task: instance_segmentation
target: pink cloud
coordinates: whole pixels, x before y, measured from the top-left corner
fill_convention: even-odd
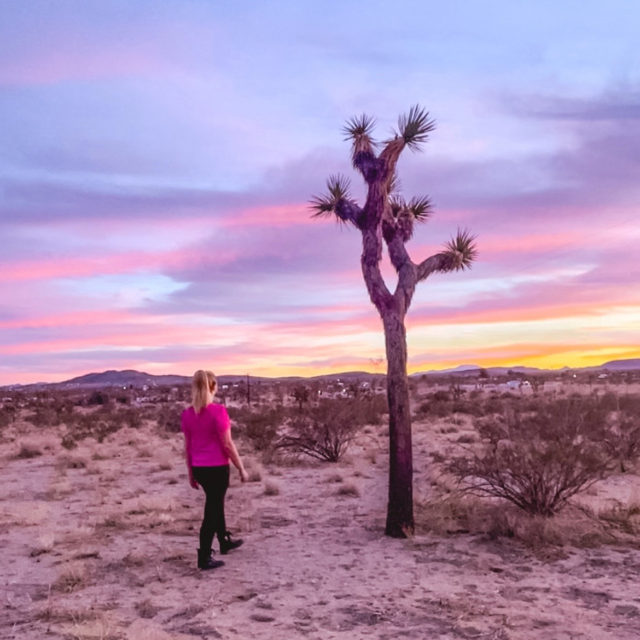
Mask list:
[[[132,252],[68,258],[42,259],[17,261],[5,264],[0,276],[0,282],[8,282],[28,280],[45,280],[59,278],[73,278],[133,272],[142,270],[147,271],[159,270],[163,268],[186,268],[206,262],[208,264],[224,264],[237,258],[238,254],[231,249],[212,252],[201,249],[186,248],[179,250],[164,252]]]
[[[284,203],[280,205],[259,206],[241,210],[225,217],[220,222],[221,226],[230,228],[239,227],[289,227],[293,225],[300,225],[317,224],[311,216],[308,203]]]

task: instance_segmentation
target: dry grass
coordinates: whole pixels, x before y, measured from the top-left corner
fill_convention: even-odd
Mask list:
[[[144,600],[139,602],[135,604],[135,609],[138,615],[142,618],[149,619],[154,617],[158,613],[160,609],[154,606],[148,598]]]
[[[68,469],[74,469],[87,468],[89,460],[86,456],[66,454],[60,454],[57,459],[55,466],[57,470]]]
[[[115,531],[122,531],[126,530],[131,526],[129,522],[125,521],[119,513],[110,514],[105,517],[102,521],[97,524],[98,528],[103,528]]]
[[[442,499],[418,503],[416,507],[416,528],[422,532],[430,532],[439,535],[464,534],[484,534],[491,538],[505,537],[515,539],[531,550],[538,551],[558,547],[571,546],[581,548],[588,548],[617,541],[616,537],[609,527],[587,509],[570,504],[565,511],[552,517],[532,516],[500,500],[481,499],[456,492]]]
[[[52,585],[53,590],[65,593],[70,593],[78,590],[88,585],[88,574],[86,565],[80,562],[70,562],[62,568],[60,573]]]
[[[600,510],[598,514],[599,518],[613,527],[626,534],[635,535],[640,534],[640,502],[633,500],[626,504],[618,504],[606,509]]]
[[[342,497],[360,497],[360,491],[357,486],[351,483],[347,483],[349,484],[344,484],[338,487],[334,495]]]
[[[277,483],[270,481],[266,481],[264,485],[264,495],[269,496],[275,496],[280,494],[280,487]]]
[[[23,444],[20,448],[18,452],[12,457],[15,459],[30,459],[41,456],[43,455],[41,450],[38,446],[27,444]]]
[[[55,536],[51,533],[45,533],[38,537],[36,543],[32,549],[30,553],[30,557],[36,557],[50,552],[54,548],[55,540]]]

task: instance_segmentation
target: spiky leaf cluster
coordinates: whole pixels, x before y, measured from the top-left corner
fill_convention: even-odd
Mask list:
[[[327,194],[313,197],[310,202],[314,217],[324,216],[336,213],[336,208],[340,200],[348,200],[349,196],[350,180],[344,176],[338,174],[329,176],[327,183]]]
[[[420,146],[426,142],[428,138],[428,134],[435,129],[435,121],[429,117],[429,113],[417,104],[410,108],[409,113],[401,116],[398,121],[398,133],[399,137],[403,138],[406,145],[413,150],[418,150]]]
[[[371,136],[375,124],[375,120],[365,114],[359,116],[355,116],[348,120],[343,128],[343,132],[345,135],[347,140],[356,140],[365,137],[373,144]]]
[[[445,250],[440,254],[443,258],[443,270],[448,271],[456,271],[468,269],[477,256],[476,237],[467,230],[458,230],[457,235],[445,244]]]

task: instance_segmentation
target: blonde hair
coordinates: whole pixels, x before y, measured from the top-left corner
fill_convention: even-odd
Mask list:
[[[210,371],[199,370],[194,373],[192,381],[192,405],[198,414],[210,402],[213,391],[212,386],[211,375],[213,378],[213,384],[215,389],[215,377]]]
[[[216,394],[215,393],[217,386],[217,382],[215,374],[211,371],[210,370],[206,370],[205,372],[209,386],[209,389],[212,394]]]

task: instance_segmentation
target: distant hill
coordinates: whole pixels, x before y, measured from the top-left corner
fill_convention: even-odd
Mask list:
[[[360,381],[386,377],[386,373],[375,373],[360,371],[352,371],[346,372],[316,376],[308,379],[313,380],[326,380],[348,382]]]
[[[429,370],[412,374],[414,377],[423,375],[432,376],[444,375],[449,376],[457,376],[476,375],[483,369],[487,372],[489,376],[507,375],[509,371],[518,373],[529,374],[543,373],[545,371],[537,368],[521,366],[501,367],[489,367],[483,368],[476,365],[461,365],[455,368],[440,370]]]
[[[618,360],[610,361],[598,367],[600,369],[605,369],[618,371],[635,370],[640,370],[640,359],[627,359],[625,360]]]
[[[131,385],[135,387],[165,385],[179,385],[191,383],[191,376],[171,375],[155,375],[133,370],[111,370],[99,373],[91,373],[56,384],[64,387],[96,386],[126,386]],[[354,372],[345,372],[305,378],[295,376],[276,378],[270,378],[254,376],[250,376],[251,381],[259,381],[278,380],[288,382],[311,380],[340,380],[344,382],[381,377],[385,374],[376,374],[356,371]],[[247,379],[245,375],[223,375],[217,377],[220,384],[233,383]]]
[[[127,386],[131,385],[135,387],[159,385],[184,384],[190,381],[191,377],[176,375],[154,375],[134,370],[110,370],[100,373],[91,373],[65,381],[59,384],[67,387],[76,386]]]
[[[564,367],[558,371],[601,371],[605,370],[614,371],[631,371],[640,370],[640,359],[625,359],[610,361],[601,365],[588,367],[576,368]],[[468,364],[442,370],[430,370],[412,374],[412,376],[419,376],[424,375],[433,376],[442,375],[459,376],[472,375],[479,372],[481,368],[477,365]],[[487,367],[483,369],[491,376],[495,376],[506,375],[510,372],[533,375],[549,373],[553,370],[522,366],[510,366],[508,367]]]

